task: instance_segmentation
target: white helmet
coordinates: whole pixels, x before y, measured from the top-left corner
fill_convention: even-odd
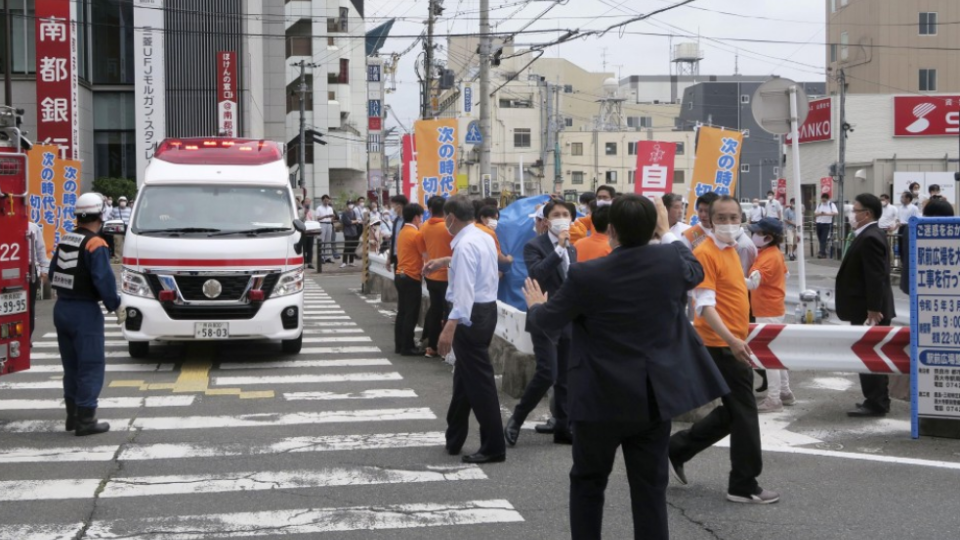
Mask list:
[[[75,215],[79,218],[89,218],[95,216],[102,215],[105,210],[105,200],[99,193],[89,192],[83,194],[77,198],[75,209]]]

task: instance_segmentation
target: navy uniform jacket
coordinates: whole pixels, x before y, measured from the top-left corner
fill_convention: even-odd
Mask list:
[[[528,317],[535,325],[549,331],[573,322],[573,350],[568,373],[568,404],[570,421],[630,422],[666,420],[703,405],[730,392],[716,366],[685,314],[685,292],[695,288],[703,280],[703,269],[691,252],[680,241],[669,244],[616,249],[608,256],[571,266],[566,280],[555,295],[550,295],[547,302],[529,309]],[[649,388],[652,392],[659,414],[651,414]]]
[[[116,311],[121,301],[117,292],[116,277],[111,266],[110,260],[109,249],[106,242],[100,236],[91,236],[86,242],[82,251],[78,256],[81,260],[79,261],[85,268],[92,282],[92,287],[75,287],[80,291],[86,290],[90,292],[77,292],[57,287],[57,297],[66,300],[77,300],[96,301],[101,300],[108,311]],[[60,259],[59,246],[51,262],[49,275],[52,283],[56,284],[56,276],[59,272],[58,263]]]

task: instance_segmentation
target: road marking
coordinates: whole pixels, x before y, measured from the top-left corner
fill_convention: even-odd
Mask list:
[[[324,310],[304,310],[304,315],[307,316],[322,315],[326,315],[345,314],[345,311],[336,309]]]
[[[87,537],[105,540],[144,540],[157,537],[156,531],[163,531],[163,540],[179,540],[245,538],[269,535],[316,535],[333,532],[382,530],[524,522],[523,518],[507,500],[476,500],[459,503],[435,503],[329,508],[311,508],[187,516],[183,515],[159,518],[94,522],[87,531]]]
[[[52,359],[59,360],[61,357],[59,352],[52,353],[31,351],[31,360]],[[105,351],[105,358],[121,358],[130,359],[129,353],[126,351]]]
[[[350,320],[350,317],[345,315],[341,316],[322,316],[312,315],[308,316],[304,315],[304,320],[314,321],[319,320]]]
[[[282,361],[242,362],[220,363],[219,370],[262,369],[285,369],[308,368],[351,367],[384,366],[393,365],[387,358],[379,358],[377,359],[349,359],[327,360],[304,360]]]
[[[107,372],[171,372],[175,368],[174,364],[107,364],[105,368]],[[62,373],[63,369],[62,365],[32,365],[26,373]],[[31,360],[37,359],[36,354],[31,354]],[[54,356],[59,359],[59,354]]]
[[[429,408],[402,408],[398,409],[386,409],[283,413],[262,413],[234,416],[151,417],[144,417],[133,420],[128,418],[124,419],[100,418],[111,423],[111,431],[150,430],[205,429],[251,427],[270,427],[338,423],[377,422],[407,420],[433,420],[437,418]],[[61,433],[63,429],[63,420],[26,420],[0,422],[0,432],[13,433],[31,433],[42,432]]]
[[[115,380],[110,383],[110,388],[137,388],[141,391],[160,390],[169,390],[175,393],[202,393],[207,396],[230,395],[236,396],[242,399],[267,399],[275,397],[274,390],[245,392],[238,388],[221,388],[211,389],[209,373],[213,364],[208,360],[203,361],[188,361],[181,366],[177,380],[173,383],[147,383],[142,380]]]
[[[32,382],[0,382],[0,390],[25,390],[48,389],[62,389],[63,387],[62,381],[58,380],[50,380],[52,381]]]
[[[64,480],[46,480],[0,481],[0,501],[20,501],[53,500],[66,498],[77,499],[92,499],[101,481],[100,479],[66,479]]]
[[[135,408],[146,407],[150,408],[169,407],[184,407],[193,405],[196,396],[151,396],[147,397],[116,397],[99,399],[98,408]],[[65,407],[63,399],[12,399],[10,400],[0,400],[0,410],[38,410],[61,409]]]
[[[370,342],[373,340],[368,336],[341,336],[337,337],[303,337],[303,343],[323,343],[346,342]]]
[[[59,344],[56,342],[50,342],[40,341],[32,345],[33,348],[58,348]],[[124,340],[111,340],[103,342],[105,346],[126,346],[128,342]]]
[[[283,396],[286,401],[314,401],[333,400],[356,399],[378,399],[401,398],[414,398],[418,397],[415,391],[411,389],[372,389],[359,392],[338,393],[332,392],[304,392],[284,393]]]
[[[315,322],[307,320],[304,324],[309,326],[330,327],[340,327],[357,326],[357,323],[353,322]]]
[[[329,328],[317,329],[305,328],[303,331],[305,335],[320,334],[341,334],[364,333],[364,330],[360,328]]]
[[[217,377],[213,380],[215,385],[249,385],[272,384],[308,384],[342,382],[361,382],[402,380],[401,374],[396,372],[386,372],[384,373],[358,373],[314,375],[266,376],[239,376]]]
[[[0,465],[13,463],[58,462],[111,461],[119,449],[119,444],[110,446],[100,446],[85,448],[69,447],[13,448],[0,451]]]
[[[846,378],[840,377],[817,377],[803,384],[804,387],[816,389],[822,389],[843,392],[854,386],[854,382]]]
[[[306,347],[302,348],[300,354],[339,354],[362,353],[378,353],[382,352],[380,348],[375,346],[345,346],[341,347]]]

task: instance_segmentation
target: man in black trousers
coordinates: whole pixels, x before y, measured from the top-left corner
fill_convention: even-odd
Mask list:
[[[722,377],[686,318],[683,293],[696,287],[703,278],[703,268],[690,251],[670,232],[667,211],[658,197],[656,207],[649,199],[626,193],[612,203],[607,234],[615,250],[608,256],[572,266],[560,290],[547,300],[534,280],[528,279],[524,289],[529,308],[528,315],[538,327],[552,332],[573,323],[573,350],[569,374],[569,413],[573,431],[573,467],[570,474],[570,520],[573,540],[592,540],[601,538],[604,493],[618,447],[622,447],[630,487],[635,539],[664,540],[669,538],[666,499],[668,476],[668,445],[672,417],[704,404],[728,392]],[[650,246],[655,231],[662,243]]]
[[[854,230],[855,238],[849,246],[836,277],[836,287],[835,294],[837,315],[841,320],[850,322],[853,326],[888,326],[896,315],[890,280],[890,259],[886,233],[878,227],[877,222],[882,213],[882,203],[878,197],[868,193],[859,195],[854,200],[851,226]],[[862,390],[865,400],[847,414],[852,417],[883,417],[890,411],[890,400],[887,374],[860,374]]]
[[[570,325],[549,332],[539,328],[527,317],[526,331],[530,333],[536,360],[536,370],[506,426],[504,433],[507,443],[512,446],[517,442],[522,424],[553,385],[554,392],[551,404],[552,422],[544,426],[537,426],[537,431],[543,433],[553,433],[554,443],[571,444],[572,440],[567,423],[567,368],[571,352],[572,329]],[[570,240],[569,228],[576,213],[573,204],[557,200],[549,200],[543,210],[547,231],[531,240],[524,247],[524,258],[528,274],[548,296],[556,294],[565,280],[571,265],[577,261],[577,252]]]

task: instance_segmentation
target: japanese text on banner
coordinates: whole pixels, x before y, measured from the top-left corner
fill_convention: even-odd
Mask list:
[[[417,165],[419,190],[417,202],[426,208],[429,198],[437,195],[447,198],[457,192],[456,178],[457,172],[457,119],[445,119],[442,120],[418,121],[415,126],[415,133],[417,152]]]
[[[81,165],[79,161],[63,160],[58,157],[59,147],[37,145],[28,153],[29,167],[29,199],[30,219],[41,227],[48,255],[51,256],[62,235],[72,232],[75,228],[75,206],[79,191]]]
[[[641,141],[636,143],[637,164],[634,187],[636,193],[652,198],[662,196],[672,190],[676,149],[676,143],[653,141]]]
[[[720,195],[731,195],[735,193],[739,170],[739,164],[743,138],[740,132],[704,126],[699,129],[694,170],[688,194],[689,205],[687,211],[688,224],[694,225],[698,223],[695,204],[696,198],[706,193],[714,192]]]

